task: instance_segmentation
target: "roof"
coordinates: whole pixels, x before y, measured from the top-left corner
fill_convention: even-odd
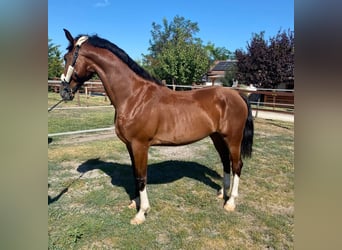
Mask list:
[[[225,71],[231,64],[232,66],[232,61],[221,61],[217,63],[211,70],[212,71]]]
[[[224,74],[225,71],[237,62],[236,60],[226,60],[224,61],[219,61],[215,62],[215,65],[210,69],[208,73],[209,75]]]
[[[225,71],[231,67],[232,66],[236,64],[237,60],[223,60],[221,61],[215,61],[214,64],[208,72],[204,75],[202,79],[203,81],[207,81],[209,80],[213,82],[216,80],[214,79],[219,79],[225,76]]]

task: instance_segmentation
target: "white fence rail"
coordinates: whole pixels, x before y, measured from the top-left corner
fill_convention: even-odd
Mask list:
[[[48,137],[61,136],[68,135],[72,135],[86,133],[101,132],[105,131],[114,130],[114,127],[109,127],[107,128],[102,128],[94,129],[84,130],[72,131],[66,132],[54,133],[48,134]]]

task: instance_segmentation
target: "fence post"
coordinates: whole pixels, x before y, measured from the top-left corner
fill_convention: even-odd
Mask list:
[[[260,94],[259,97],[257,101],[257,107],[256,111],[255,118],[257,118],[259,109],[260,101]]]
[[[83,87],[85,88],[85,94],[87,100],[89,98],[88,93],[88,87],[87,86]]]
[[[78,106],[81,106],[80,101],[80,94],[78,89],[76,93],[77,97]]]

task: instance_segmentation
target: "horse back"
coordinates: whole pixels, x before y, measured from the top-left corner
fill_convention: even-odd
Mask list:
[[[238,127],[243,127],[247,116],[247,108],[245,103],[237,91],[221,87],[209,87],[201,89],[189,91],[167,91],[168,93],[159,100],[158,107],[155,112],[156,116],[156,144],[160,143],[167,145],[187,144],[201,139],[213,133],[217,132],[228,133]]]

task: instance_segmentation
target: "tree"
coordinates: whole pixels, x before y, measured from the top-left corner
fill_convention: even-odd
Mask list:
[[[209,59],[200,39],[194,36],[199,30],[197,23],[187,20],[183,17],[175,16],[173,20],[169,23],[165,18],[162,24],[151,23],[153,28],[151,32],[152,36],[152,40],[150,40],[150,54],[146,55],[143,55],[143,66],[149,70],[152,74],[161,79],[165,79],[169,83],[174,83],[186,85],[190,85],[194,82],[198,81],[209,68]]]
[[[61,57],[61,53],[59,50],[60,45],[54,45],[56,44],[52,43],[52,39],[48,39],[48,79],[51,79],[57,77],[59,78],[60,76],[63,72],[63,60]]]
[[[168,42],[177,43],[180,39],[184,39],[185,43],[191,43],[195,40],[194,36],[199,30],[197,23],[191,22],[191,21],[177,15],[173,20],[170,24],[166,18],[163,19],[163,24],[161,25],[154,22],[152,24],[152,28],[151,34],[153,39],[149,41],[150,45],[149,51],[151,52],[150,56],[156,58],[157,54],[161,53]]]
[[[154,71],[160,78],[165,80],[170,83],[174,83],[184,85],[190,85],[194,82],[198,81],[207,70],[209,65],[207,57],[205,52],[200,44],[196,43],[193,44],[187,43],[183,40],[179,39],[176,44],[172,42],[167,42],[164,46],[164,48],[162,52],[158,54],[156,59],[159,63],[154,67]]]
[[[204,45],[205,50],[207,51],[210,62],[210,66],[211,65],[217,60],[221,60],[234,59],[234,54],[230,51],[224,47],[215,47],[215,44],[210,42],[209,41],[205,47]]]
[[[247,44],[247,52],[240,50],[236,50],[235,54],[237,61],[237,72],[236,76],[240,83],[248,85],[252,84],[259,87],[268,88],[276,88],[279,84],[284,82],[293,81],[294,77],[294,39],[293,32],[278,31],[278,34],[267,42],[264,38],[264,32],[257,34],[253,34],[250,43]]]
[[[267,43],[264,38],[264,31],[259,34],[253,34],[252,37],[251,42],[247,44],[247,53],[241,50],[237,50],[236,53],[238,71],[237,76],[239,82],[246,84],[252,84],[256,86],[260,86],[268,81],[267,74],[269,62],[268,61],[268,47]]]
[[[294,36],[292,31],[288,30],[287,32],[283,31],[283,32],[279,31],[277,35],[270,39],[269,52],[269,58],[271,62],[269,73],[269,78],[273,81],[269,81],[271,87],[278,84],[276,83],[288,82],[293,81],[294,75]]]

